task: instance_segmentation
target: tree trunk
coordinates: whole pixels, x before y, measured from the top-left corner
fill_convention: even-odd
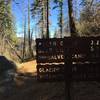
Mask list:
[[[29,51],[29,56],[32,57],[33,57],[33,54],[31,46],[31,41],[32,43],[31,39],[30,26],[30,0],[28,0],[28,39]]]
[[[26,17],[25,15],[24,24],[24,38],[23,51],[23,61],[25,59],[26,47]]]
[[[76,29],[73,15],[73,10],[72,1],[74,0],[68,0],[68,6],[69,18],[69,23],[71,36],[74,37],[78,35],[76,31]]]
[[[60,7],[60,36],[62,39],[63,27],[63,4],[61,2]],[[63,1],[62,0],[62,2],[63,2]]]
[[[46,14],[46,1],[44,0],[42,2],[42,38],[46,38],[47,37],[46,34],[46,28],[47,30],[46,25],[47,27],[46,22],[46,17],[47,19]]]
[[[49,0],[47,0],[47,29],[46,38],[49,38]]]
[[[42,30],[42,38],[44,38],[44,16],[43,11],[44,13],[44,6],[42,1],[42,27],[41,25],[42,29],[41,32]]]

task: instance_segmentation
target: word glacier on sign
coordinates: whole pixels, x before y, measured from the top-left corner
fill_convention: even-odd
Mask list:
[[[61,68],[51,68],[47,67],[49,68],[39,68],[39,72],[57,72],[58,71],[59,73],[60,69]]]

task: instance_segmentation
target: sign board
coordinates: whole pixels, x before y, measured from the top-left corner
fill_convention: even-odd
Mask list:
[[[100,37],[74,37],[76,38],[68,37],[70,38],[66,37],[68,38],[64,38],[64,50],[65,60],[65,64],[66,80],[75,81],[95,81],[100,80]]]
[[[64,76],[64,62],[63,47],[63,39],[59,39],[61,38],[57,39],[53,38],[54,39],[38,39],[36,40],[36,44],[37,60],[37,71],[38,79],[41,80],[49,80],[47,81],[52,80],[63,80]]]

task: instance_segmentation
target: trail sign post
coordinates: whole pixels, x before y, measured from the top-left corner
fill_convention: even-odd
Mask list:
[[[55,39],[37,39],[36,42],[37,45],[36,46],[37,50],[36,48],[37,56],[37,76],[38,80],[50,81],[54,81],[54,80],[56,81],[65,79],[64,78],[64,62],[63,47],[63,40],[61,39],[57,39],[53,38]]]
[[[79,81],[100,81],[100,37],[67,37],[63,39],[55,39],[57,38],[49,39],[38,39],[36,40],[37,64],[37,76],[38,80],[51,81],[59,81],[57,80],[65,81],[66,85],[66,100],[71,100],[70,91],[70,87],[72,82],[74,81],[78,82]]]

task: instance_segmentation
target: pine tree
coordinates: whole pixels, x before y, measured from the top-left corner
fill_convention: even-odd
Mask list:
[[[41,37],[44,38],[49,38],[49,0],[35,0],[33,4],[32,5],[32,9],[31,10],[33,18],[37,16],[40,16],[38,17],[38,21],[37,25],[39,25],[41,33]]]
[[[0,3],[0,38],[2,39],[0,39],[2,42],[0,43],[3,43],[2,48],[2,53],[4,53],[4,49],[6,45],[5,42],[6,44],[6,40],[9,40],[11,42],[16,42],[16,37],[14,23],[13,17],[11,9],[11,2],[12,4],[11,0],[1,0]]]
[[[54,3],[56,3],[56,6],[52,9],[58,8],[59,10],[58,20],[58,24],[60,32],[60,36],[62,39],[63,35],[62,37],[63,31],[63,0],[54,0]]]
[[[78,36],[76,29],[74,18],[73,13],[73,0],[68,0],[68,7],[69,19],[70,32],[72,37]]]

